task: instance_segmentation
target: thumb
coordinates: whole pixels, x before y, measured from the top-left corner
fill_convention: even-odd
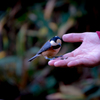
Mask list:
[[[68,42],[82,42],[84,37],[84,33],[69,33],[71,34],[66,34],[62,36],[63,41]]]

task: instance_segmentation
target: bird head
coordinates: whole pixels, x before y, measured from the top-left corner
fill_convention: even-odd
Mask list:
[[[51,40],[50,38],[50,43],[53,48],[56,49],[60,48],[62,43],[62,41],[60,37],[56,36],[54,36]]]

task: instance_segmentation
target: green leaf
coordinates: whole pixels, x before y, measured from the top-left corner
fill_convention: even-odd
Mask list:
[[[10,66],[12,68],[13,64],[17,65],[16,66],[15,71],[17,76],[21,76],[22,72],[22,59],[18,57],[14,56],[8,56],[10,57],[6,57],[0,60],[0,68],[5,69],[7,68],[4,66],[9,65],[9,69],[7,70],[10,70]],[[11,65],[12,65],[12,66],[11,66]]]
[[[26,36],[27,24],[24,24],[21,28],[19,32],[18,33],[17,37],[16,44],[17,55],[22,56],[23,56],[26,50],[25,49],[25,44]]]
[[[52,76],[50,76],[46,78],[46,88],[48,88],[48,89],[53,87],[56,83],[56,81],[54,77]]]

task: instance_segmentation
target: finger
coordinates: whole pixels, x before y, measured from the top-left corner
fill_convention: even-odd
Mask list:
[[[61,67],[69,67],[67,65],[70,61],[75,60],[75,57],[70,57],[67,59],[62,59],[64,60],[58,59],[49,61],[48,63],[50,66]]]
[[[49,64],[47,65],[54,66],[54,63],[58,60],[51,60],[47,63]]]
[[[74,60],[76,58],[72,57],[67,58],[69,59],[59,60],[54,62],[54,66],[57,67],[71,67],[66,65],[69,63],[69,62]]]
[[[84,58],[79,58],[81,59],[77,59],[69,61],[70,62],[66,65],[69,67],[73,67],[74,66],[75,67],[82,66],[86,67],[84,66],[88,67],[86,66],[90,66],[94,63],[93,62],[89,62],[88,60]]]
[[[60,57],[56,58],[54,60],[50,60],[48,63],[48,65],[53,66],[54,66],[54,63],[62,58]]]
[[[55,60],[53,63],[54,66],[59,67],[73,67],[83,65],[87,65],[89,63],[88,60],[85,60],[87,59],[82,56],[84,55],[81,55],[74,57],[75,56],[71,57],[66,58],[68,59],[60,60]]]
[[[67,67],[67,64],[65,60],[59,60],[55,62],[54,61],[54,66],[57,67]]]
[[[73,57],[73,52],[70,53],[65,54],[61,57],[57,58],[53,60],[51,60],[47,63],[49,64],[47,65],[54,66],[56,65],[57,66],[61,65],[60,64],[59,62],[62,61],[61,62],[63,61],[59,58],[63,58],[66,59],[70,57]],[[56,63],[54,62],[58,62],[59,63]],[[64,64],[62,64],[62,65],[66,65]],[[54,63],[56,64],[54,65],[54,64]],[[59,60],[60,60],[60,61],[59,61]]]
[[[84,37],[84,34],[83,36],[84,33],[69,33],[71,34],[66,34],[62,36],[63,41],[68,42],[82,42]]]

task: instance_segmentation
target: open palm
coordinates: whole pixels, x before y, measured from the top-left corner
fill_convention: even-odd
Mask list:
[[[72,67],[76,66],[76,67],[80,66],[87,67],[93,67],[97,65],[99,65],[100,61],[100,40],[96,33],[94,32],[87,32],[83,33],[74,33],[63,35],[63,37],[62,37],[65,42],[82,42],[82,44],[78,48],[71,52],[63,55],[63,58],[69,57],[67,59],[61,60],[58,58],[54,60],[49,61],[49,63],[48,64],[52,66],[61,67]]]

